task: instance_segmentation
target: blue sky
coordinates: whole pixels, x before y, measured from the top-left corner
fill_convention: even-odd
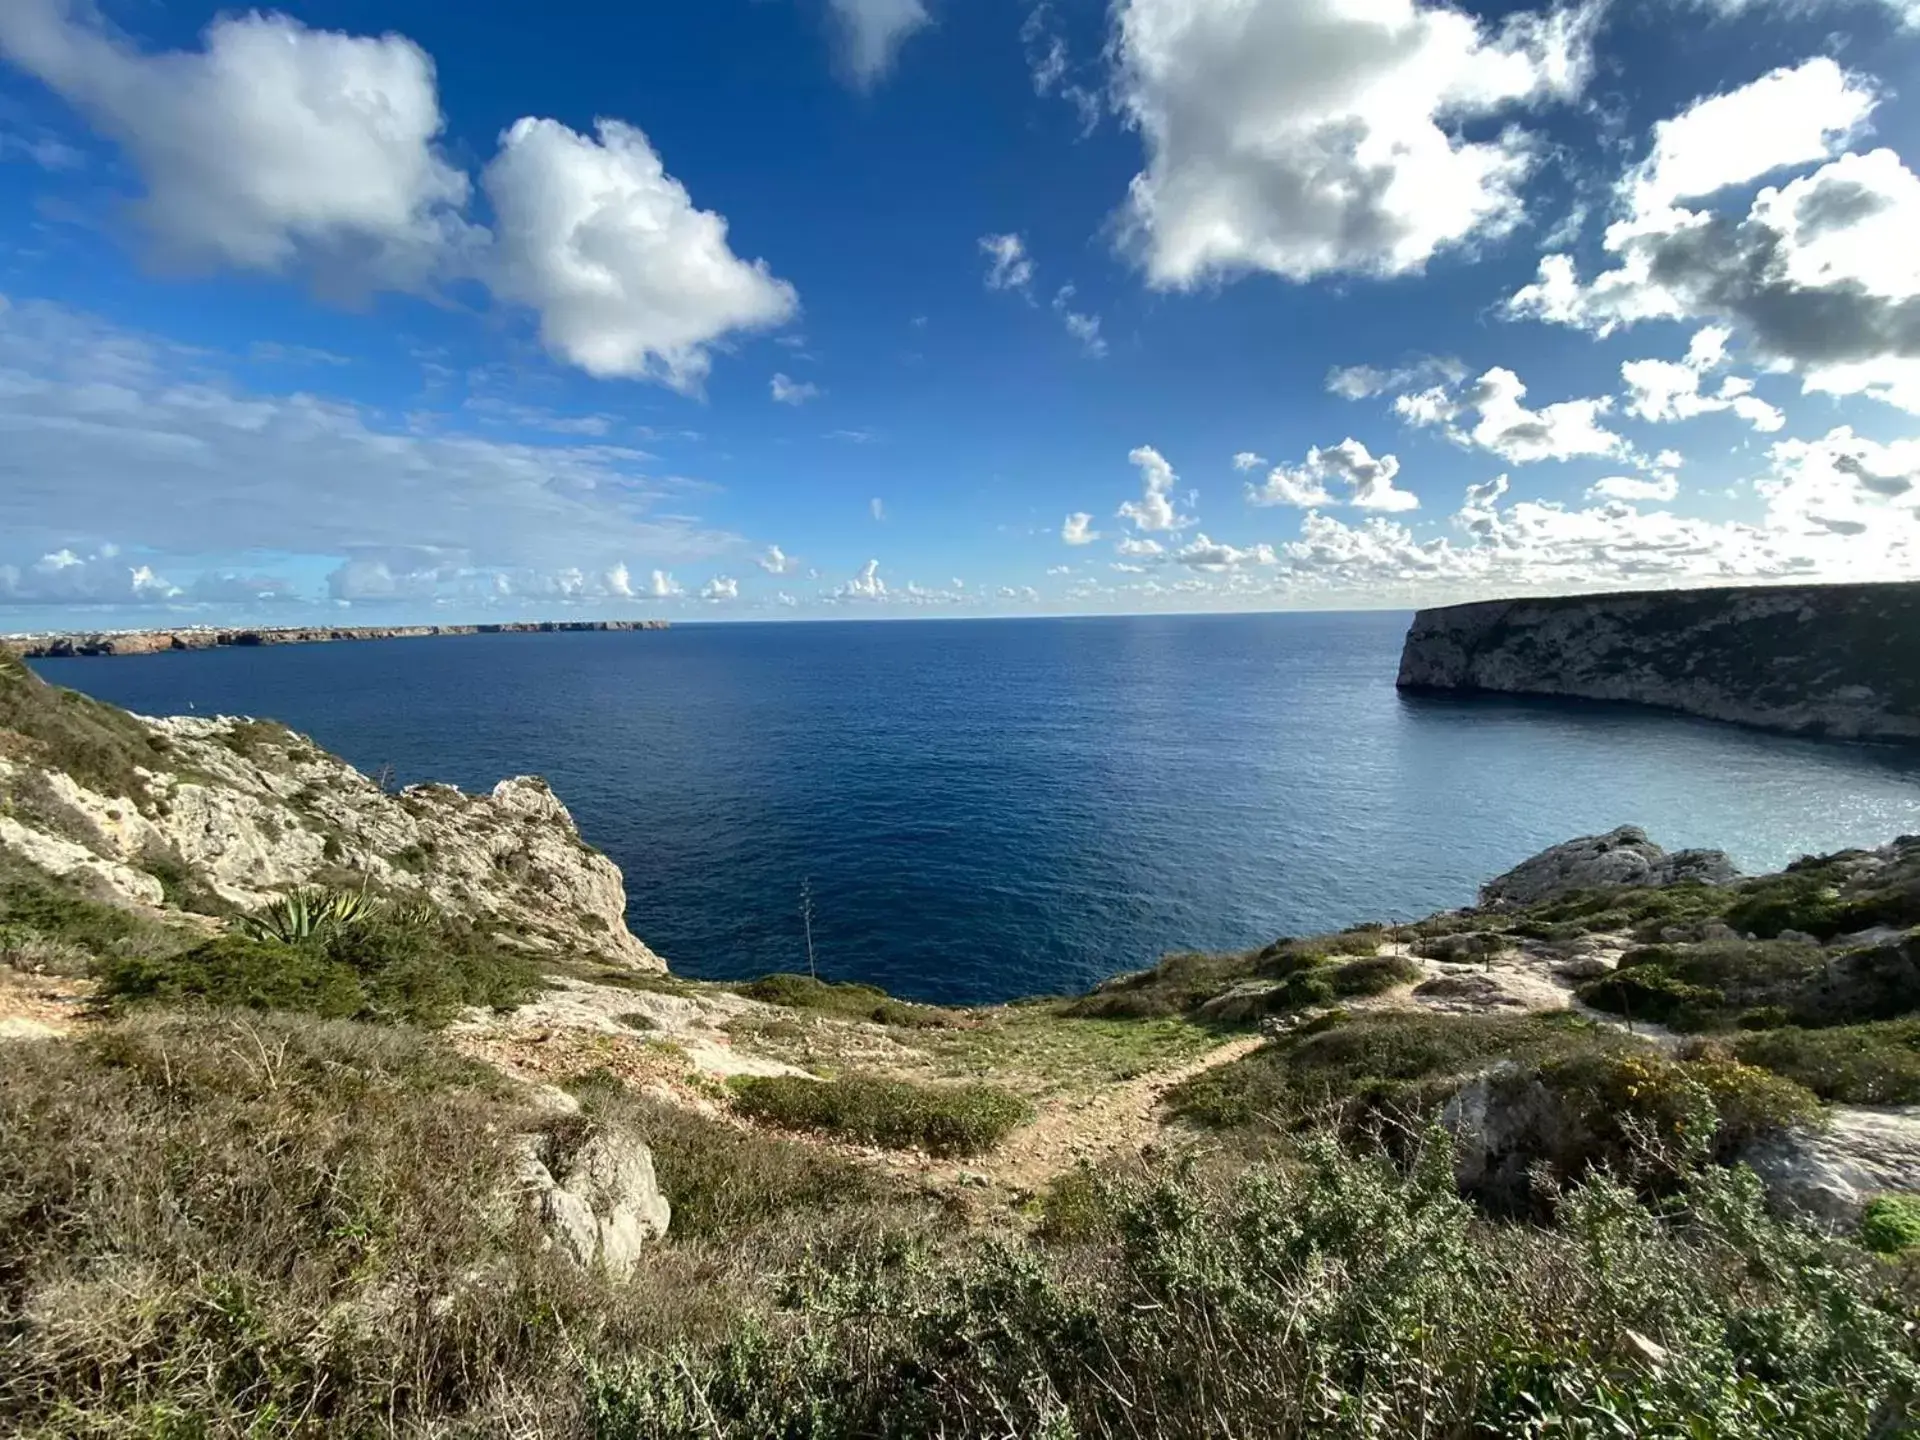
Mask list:
[[[1398,606],[1495,594],[1742,580],[1913,576],[1920,568],[1920,137],[1917,0],[1669,0],[1467,10],[1403,0],[729,0],[680,5],[308,0],[250,13],[181,0],[5,0],[0,41],[0,628],[644,614],[688,618]]]

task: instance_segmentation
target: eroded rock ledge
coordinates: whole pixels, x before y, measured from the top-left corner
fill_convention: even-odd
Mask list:
[[[1409,692],[1487,692],[1633,702],[1785,733],[1890,741],[1920,741],[1920,583],[1706,589],[1484,602],[1419,611],[1406,639],[1397,684]]]
[[[81,634],[37,634],[0,637],[0,648],[28,659],[154,654],[167,651],[435,637],[484,634],[602,633],[668,629],[668,622],[659,620],[585,620],[370,627],[289,627],[234,629],[197,628]]]

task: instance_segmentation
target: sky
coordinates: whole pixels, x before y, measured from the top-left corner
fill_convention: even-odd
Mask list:
[[[1548,9],[1385,0],[549,0],[298,0],[249,12],[190,0],[0,0],[0,629],[644,617],[711,619],[1400,607],[1500,595],[1715,583],[1920,577],[1920,0],[1592,0]]]

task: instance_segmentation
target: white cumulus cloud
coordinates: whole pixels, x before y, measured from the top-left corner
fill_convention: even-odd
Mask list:
[[[1119,518],[1130,520],[1138,530],[1148,532],[1177,531],[1195,522],[1179,513],[1172,493],[1178,476],[1163,456],[1151,446],[1141,446],[1130,452],[1129,460],[1141,472],[1142,496],[1139,500],[1123,502],[1117,512]]]
[[[776,402],[797,407],[819,397],[823,392],[819,386],[811,382],[795,381],[783,373],[775,373],[770,383],[771,398]]]
[[[1062,541],[1069,546],[1079,546],[1088,544],[1100,538],[1100,532],[1092,530],[1093,516],[1087,512],[1076,512],[1065,517],[1060,534]]]
[[[905,40],[929,23],[931,18],[922,0],[828,0],[842,41],[841,60],[849,79],[862,88],[869,87],[890,71]]]
[[[1395,455],[1373,456],[1363,443],[1349,437],[1336,446],[1311,448],[1304,463],[1296,467],[1275,466],[1260,484],[1249,483],[1245,489],[1249,503],[1264,506],[1283,505],[1309,509],[1345,503],[1361,509],[1389,512],[1412,510],[1419,506],[1418,497],[1393,485],[1401,464]]]
[[[1030,295],[1030,289],[1035,273],[1035,267],[1026,250],[1023,238],[1017,233],[983,235],[978,242],[979,248],[988,258],[988,269],[984,278],[985,287],[992,290],[1009,290]]]
[[[1455,8],[1409,0],[1118,0],[1115,6],[1116,98],[1146,142],[1147,166],[1132,182],[1125,216],[1131,239],[1154,286],[1185,287],[1247,271],[1267,271],[1299,281],[1327,272],[1408,273],[1445,247],[1510,229],[1521,218],[1520,184],[1532,167],[1535,145],[1518,128],[1491,129],[1487,122],[1537,102],[1573,97],[1584,86],[1598,5],[1514,15],[1495,27]]]

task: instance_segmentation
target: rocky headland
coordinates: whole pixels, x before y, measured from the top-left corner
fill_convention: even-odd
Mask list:
[[[142,655],[177,651],[473,635],[628,632],[667,629],[669,622],[659,620],[586,620],[401,626],[216,628],[194,627],[177,629],[0,635],[0,650],[27,659]]]
[[[1491,879],[1467,908],[1221,953],[1178,953],[1077,996],[947,1009],[795,973],[721,984],[679,978],[625,926],[626,884],[540,780],[514,778],[477,797],[437,785],[391,791],[270,720],[141,718],[49,685],[0,655],[0,1428],[25,1436],[510,1434],[568,1440],[847,1435],[1063,1436],[1678,1434],[1833,1437],[1905,1433],[1920,1391],[1920,837],[1746,877],[1719,851],[1667,851],[1634,827],[1567,842]]]
[[[1419,611],[1406,638],[1397,684],[1407,692],[1532,695],[1630,702],[1786,733],[1886,741],[1920,741],[1920,583],[1728,588],[1481,602]]]

